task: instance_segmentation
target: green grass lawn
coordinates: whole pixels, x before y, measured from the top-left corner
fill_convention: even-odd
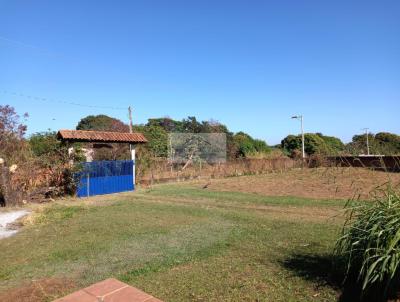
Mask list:
[[[26,226],[15,236],[0,241],[0,292],[23,286],[31,280],[47,278],[66,278],[74,282],[71,291],[110,277],[115,277],[166,301],[336,301],[339,294],[334,282],[330,281],[330,267],[329,256],[341,226],[340,211],[345,202],[285,197],[266,197],[254,194],[229,192],[215,192],[202,189],[200,185],[192,184],[158,185],[151,190],[140,190],[136,193],[122,194],[111,197],[97,197],[87,201],[64,201],[45,206],[36,217],[35,222]],[[61,292],[47,297],[48,301],[66,292]]]

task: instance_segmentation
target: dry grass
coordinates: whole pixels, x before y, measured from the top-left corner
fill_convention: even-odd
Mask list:
[[[36,280],[16,288],[10,289],[5,293],[0,295],[0,301],[5,302],[34,302],[51,301],[58,297],[63,293],[67,293],[71,291],[76,286],[74,282],[68,279],[62,278],[46,278],[44,279]]]
[[[231,191],[261,194],[267,196],[293,196],[318,199],[348,199],[354,197],[359,197],[362,199],[369,199],[372,191],[378,186],[390,181],[397,186],[400,182],[400,174],[376,171],[360,168],[320,168],[316,169],[295,169],[286,171],[281,173],[277,172],[258,176],[246,176],[235,178],[229,178],[212,180],[209,190],[219,191]]]

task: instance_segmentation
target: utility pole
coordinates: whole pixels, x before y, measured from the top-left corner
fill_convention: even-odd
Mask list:
[[[130,105],[128,108],[129,122],[130,120],[129,127],[130,133],[133,133],[133,129],[132,114],[132,110]]]
[[[131,144],[129,144],[131,156],[131,160],[133,161],[133,186],[135,187],[136,178],[135,175],[135,159],[136,155],[135,152],[135,146],[134,146]],[[128,107],[129,123],[129,129],[130,133],[133,133],[133,128],[132,115],[132,111],[131,106]]]
[[[365,128],[362,130],[365,130],[366,136],[367,152],[368,157],[370,154],[369,139],[369,128]]]
[[[306,156],[305,151],[305,137],[303,123],[303,115],[296,115],[298,116],[293,116],[292,119],[296,119],[300,120],[301,124],[301,128],[302,144],[302,156],[303,160],[304,160]]]

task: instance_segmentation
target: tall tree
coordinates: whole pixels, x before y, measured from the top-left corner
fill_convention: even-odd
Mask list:
[[[113,132],[129,132],[129,126],[124,123],[120,120],[106,115],[90,115],[81,119],[76,127],[77,130],[91,130]],[[109,160],[126,159],[130,158],[128,144],[108,144],[101,146],[97,145],[96,151],[94,155],[94,160]]]
[[[95,130],[99,131],[122,132],[129,132],[129,126],[118,119],[104,115],[89,115],[89,116],[82,118],[79,122],[76,128],[78,130]]]
[[[25,143],[23,139],[27,129],[27,127],[24,123],[24,121],[28,116],[27,112],[23,115],[23,121],[19,115],[18,115],[13,107],[9,105],[4,106],[0,105],[0,157],[8,161],[16,161],[23,160],[23,156],[26,152],[22,152],[25,147]]]
[[[342,141],[338,138],[330,136],[326,136],[321,133],[305,133],[305,150],[308,155],[318,154],[327,155],[336,155],[341,153],[344,149],[344,145]],[[302,142],[301,135],[289,135],[281,141],[281,148],[288,154],[296,154],[301,150],[302,146]]]

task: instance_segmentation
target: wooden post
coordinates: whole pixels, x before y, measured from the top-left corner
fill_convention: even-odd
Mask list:
[[[130,133],[133,133],[133,127],[132,114],[132,110],[130,106],[128,107],[129,121],[130,121],[129,124],[129,129]]]

